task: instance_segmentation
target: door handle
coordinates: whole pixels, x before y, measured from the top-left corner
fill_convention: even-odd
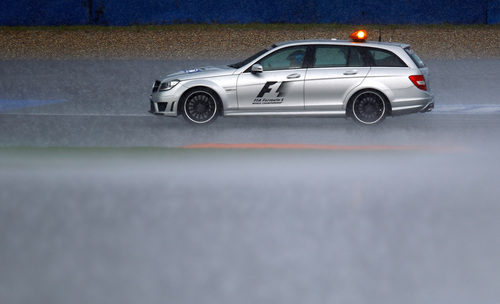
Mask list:
[[[356,70],[351,70],[344,72],[343,75],[355,75],[359,72]]]
[[[292,79],[299,78],[301,75],[297,73],[293,73],[295,74],[291,74],[287,76],[287,79]]]

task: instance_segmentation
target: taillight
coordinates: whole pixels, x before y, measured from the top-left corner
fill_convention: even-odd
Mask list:
[[[423,75],[411,75],[413,76],[409,76],[409,78],[416,87],[422,90],[426,91],[427,89],[426,83],[425,79]]]

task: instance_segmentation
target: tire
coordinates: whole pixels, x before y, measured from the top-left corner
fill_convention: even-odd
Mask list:
[[[356,94],[350,106],[350,113],[353,119],[358,123],[365,125],[371,125],[376,124],[382,122],[385,118],[387,111],[387,106],[384,98],[379,92],[371,90],[367,90]]]
[[[182,113],[186,120],[192,123],[199,124],[204,124],[209,123],[215,120],[219,113],[219,103],[214,92],[208,89],[204,88],[198,88],[188,92],[183,98],[182,101]]]

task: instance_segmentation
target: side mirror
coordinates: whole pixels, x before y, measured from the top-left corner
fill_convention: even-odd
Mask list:
[[[263,72],[263,68],[262,65],[258,64],[254,64],[253,66],[252,64],[251,71],[253,73],[259,73]]]

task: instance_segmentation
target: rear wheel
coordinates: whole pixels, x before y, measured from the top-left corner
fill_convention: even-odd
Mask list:
[[[369,90],[357,94],[354,98],[350,109],[351,115],[355,121],[361,124],[367,125],[376,124],[384,120],[387,111],[386,106],[384,99],[381,94],[375,91]]]
[[[217,117],[219,110],[218,103],[214,93],[210,90],[204,88],[200,88],[189,92],[183,99],[182,108],[183,116],[189,121],[193,123],[199,124],[203,124],[208,123],[214,121]]]

